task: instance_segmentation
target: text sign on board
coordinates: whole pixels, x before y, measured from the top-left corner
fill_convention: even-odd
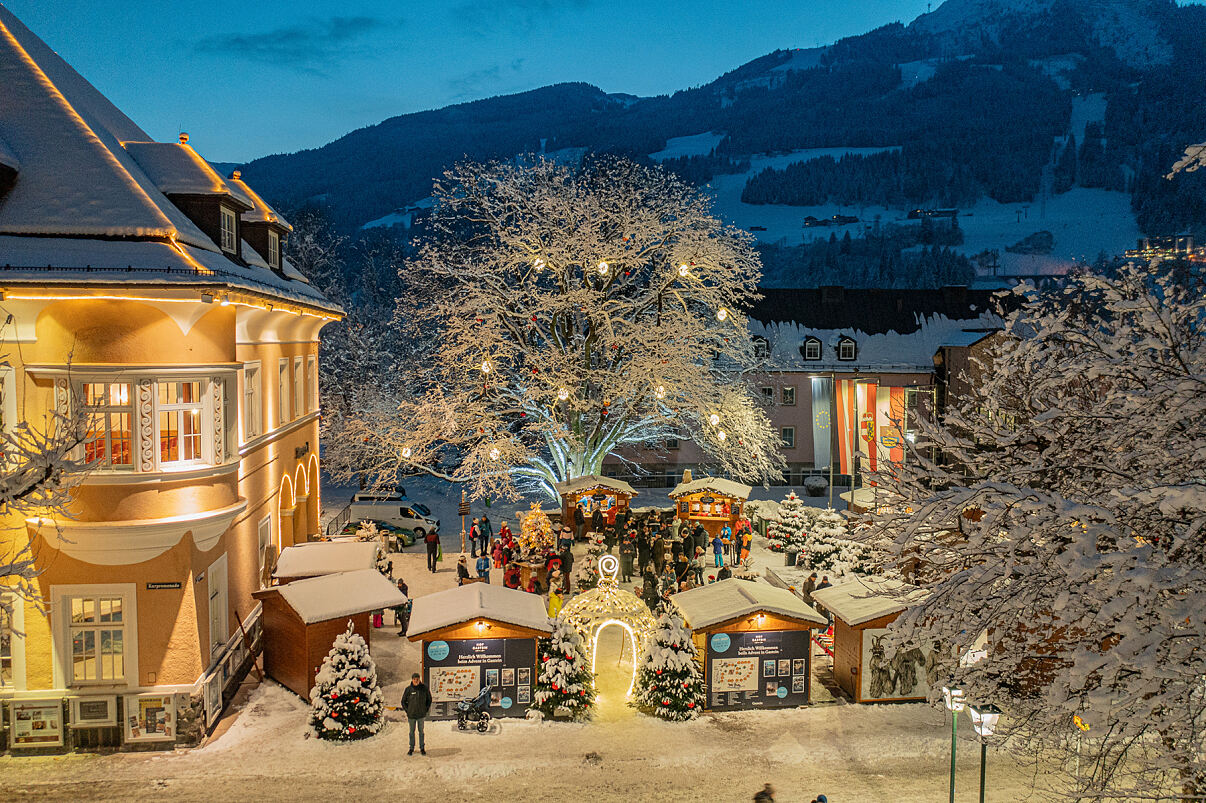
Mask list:
[[[146,583],[146,590],[176,590],[181,589],[182,585],[181,582],[150,582]]]
[[[808,687],[811,670],[810,631],[785,631],[715,633],[707,643],[709,707],[714,710],[797,706],[808,703]]]

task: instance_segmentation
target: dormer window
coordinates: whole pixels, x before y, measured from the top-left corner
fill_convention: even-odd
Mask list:
[[[275,269],[280,269],[280,239],[279,234],[275,231],[269,231],[268,236],[268,250],[267,259],[269,266]]]
[[[764,337],[755,335],[752,339],[753,343],[754,355],[756,359],[763,360],[769,358],[770,352],[770,348],[769,341]]]
[[[223,250],[231,252],[236,252],[237,248],[236,227],[236,217],[234,211],[225,206],[220,206],[220,245]]]
[[[803,354],[805,360],[814,361],[822,360],[822,344],[820,340],[814,337],[809,337],[805,339],[802,350]]]
[[[856,341],[852,338],[843,336],[839,341],[837,347],[837,355],[839,360],[846,361],[854,361],[857,357],[857,348]]]

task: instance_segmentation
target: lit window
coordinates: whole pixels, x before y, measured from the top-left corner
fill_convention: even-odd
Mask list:
[[[133,468],[133,440],[132,436],[133,414],[131,403],[130,385],[126,383],[98,383],[83,383],[81,390],[81,395],[88,412],[87,429],[83,445],[84,461],[96,467],[121,468]]]
[[[780,404],[787,406],[794,406],[796,403],[796,388],[793,386],[786,386],[781,388],[780,399]]]
[[[273,268],[280,268],[280,243],[279,234],[274,231],[269,231],[268,236],[268,264]]]
[[[262,384],[259,363],[249,363],[244,366],[243,420],[245,441],[261,435],[262,405]]]
[[[236,218],[234,212],[223,205],[220,209],[220,232],[221,246],[223,250],[234,252],[237,250],[236,245]]]
[[[202,402],[201,393],[202,383],[198,381],[161,381],[158,386],[158,400],[160,464],[181,464],[202,461]]]
[[[822,357],[822,345],[819,339],[811,337],[805,340],[804,347],[804,358],[811,361],[820,360]]]
[[[843,338],[839,341],[838,348],[838,359],[845,361],[852,361],[856,359],[856,344],[854,340],[850,338]]]
[[[796,442],[796,434],[795,427],[783,427],[781,430],[781,436],[784,448],[795,448]]]
[[[676,450],[680,448],[680,440],[677,438],[668,438],[666,441],[666,450]]]
[[[126,640],[125,633],[124,598],[120,596],[100,595],[67,597],[62,601],[69,612],[70,662],[69,669],[71,683],[112,682],[124,680],[126,676],[125,653]]]
[[[278,396],[279,418],[278,425],[283,426],[289,419],[289,400],[288,385],[289,363],[288,358],[280,358],[278,365]]]

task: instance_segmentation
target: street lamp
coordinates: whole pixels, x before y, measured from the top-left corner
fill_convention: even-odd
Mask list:
[[[952,686],[943,686],[942,692],[946,709],[952,713],[951,764],[949,790],[949,797],[950,803],[954,803],[955,785],[956,751],[956,741],[958,713],[964,709],[963,690]]]
[[[972,721],[973,728],[980,740],[981,748],[980,781],[980,803],[984,803],[985,799],[986,765],[986,751],[987,739],[994,735],[1001,712],[996,706],[989,705],[967,707]]]

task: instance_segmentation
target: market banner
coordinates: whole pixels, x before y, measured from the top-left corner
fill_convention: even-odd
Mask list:
[[[876,415],[875,410],[878,385],[874,382],[864,382],[856,384],[857,421],[858,432],[857,447],[859,453],[866,454],[868,459],[867,468],[873,472],[877,470]]]
[[[839,379],[836,383],[836,401],[837,433],[840,473],[848,475],[853,473],[854,444],[856,420],[855,380]]]
[[[424,673],[434,701],[429,716],[433,719],[457,718],[456,704],[459,700],[476,696],[486,684],[492,687],[490,710],[491,716],[524,716],[531,701],[536,661],[536,640],[532,638],[504,638],[500,639],[483,639],[439,640],[425,643]]]
[[[903,428],[905,409],[905,388],[879,386],[876,397],[875,417],[879,458],[899,465],[904,459],[904,445]]]
[[[708,699],[710,710],[726,710],[771,707],[789,707],[807,704],[809,700],[809,682],[811,670],[811,648],[810,631],[783,631],[717,632],[708,637],[706,650]]]
[[[832,458],[831,451],[831,426],[833,383],[830,377],[813,377],[811,381],[812,401],[812,438],[814,461],[814,468],[829,467]]]

